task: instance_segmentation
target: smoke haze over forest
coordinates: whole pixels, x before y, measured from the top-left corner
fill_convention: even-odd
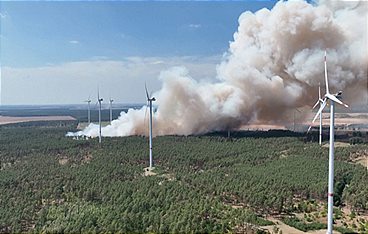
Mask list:
[[[153,94],[156,98],[157,110],[153,117],[154,135],[176,134],[181,135],[199,134],[219,130],[235,129],[252,122],[280,124],[290,121],[290,117],[295,108],[311,107],[318,96],[318,86],[320,82],[324,92],[324,68],[323,63],[324,51],[327,50],[328,73],[331,93],[343,90],[344,101],[350,104],[367,102],[367,67],[368,63],[367,42],[367,31],[361,26],[367,26],[367,3],[344,3],[322,2],[317,6],[301,1],[289,1],[279,2],[270,10],[262,9],[254,13],[248,11],[240,14],[238,30],[234,34],[234,38],[217,69],[216,82],[199,81],[191,77],[187,68],[181,66],[162,71],[160,77],[162,88]],[[139,110],[130,110],[126,113],[122,112],[120,117],[102,130],[103,136],[147,135],[147,124],[145,118],[145,107]],[[92,124],[83,131],[84,135],[97,136],[98,132],[97,125]]]

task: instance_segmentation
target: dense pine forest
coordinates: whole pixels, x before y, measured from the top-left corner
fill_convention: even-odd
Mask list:
[[[268,217],[282,217],[284,222],[301,230],[307,230],[324,228],[324,224],[317,219],[325,217],[328,167],[328,147],[320,147],[317,143],[306,141],[304,137],[280,132],[276,134],[250,132],[230,138],[217,134],[202,136],[167,136],[154,138],[154,159],[156,176],[144,176],[144,169],[148,164],[148,139],[140,136],[117,138],[104,138],[101,147],[96,139],[80,140],[65,137],[66,132],[72,130],[73,125],[53,125],[47,126],[0,126],[0,232],[62,232],[66,233],[85,232],[153,232],[165,233],[192,232],[268,232],[259,227],[273,224]],[[335,148],[335,197],[336,215],[343,209],[349,208],[351,220],[368,211],[368,173],[366,167],[353,163],[354,158],[366,154],[367,144],[358,144]],[[340,230],[368,232],[368,221],[361,218],[354,222],[341,222]],[[298,213],[305,216],[296,217]]]

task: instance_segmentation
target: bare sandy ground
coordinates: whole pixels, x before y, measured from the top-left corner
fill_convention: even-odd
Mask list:
[[[274,218],[269,218],[267,219],[275,223],[277,225],[263,226],[260,228],[266,229],[272,233],[273,233],[274,227],[275,226],[284,233],[291,234],[306,234],[304,233],[311,234],[324,234],[328,231],[325,229],[312,231],[306,232],[301,231],[286,224],[281,221]],[[340,234],[340,232],[334,231],[332,232],[335,234]]]
[[[335,125],[341,125],[360,124],[368,124],[368,113],[341,113],[337,113],[335,116]],[[307,124],[305,125],[311,124],[311,121],[314,117],[315,113],[312,113],[307,115],[306,121],[304,121],[300,124]],[[323,125],[329,125],[329,113],[323,113],[322,116]],[[319,124],[319,120],[317,119],[313,125],[317,125]]]
[[[354,162],[358,164],[360,164],[365,167],[367,168],[367,172],[368,170],[368,156],[365,157],[357,158]]]
[[[16,117],[4,116],[0,116],[0,125],[16,123],[24,122],[41,121],[57,121],[72,120],[76,120],[74,117],[70,116],[41,116],[23,117]]]
[[[153,167],[150,169],[149,167],[145,167],[147,168],[144,168],[144,171],[143,176],[154,176],[158,174],[154,172],[153,173],[154,167]]]
[[[352,124],[357,124],[368,125],[368,113],[335,113],[335,126],[348,126]],[[283,124],[274,124],[254,123],[250,123],[240,128],[242,130],[254,130],[267,131],[273,129],[280,129],[285,130],[289,128],[285,126],[293,127],[293,121],[287,121]],[[298,116],[296,119],[296,129],[300,129],[301,125],[306,127],[312,124],[312,126],[319,126],[319,120],[317,119],[313,124],[311,123],[316,113],[315,112],[311,112],[306,115],[302,121]],[[330,122],[329,121],[329,113],[323,113],[322,118],[323,126],[328,126]]]

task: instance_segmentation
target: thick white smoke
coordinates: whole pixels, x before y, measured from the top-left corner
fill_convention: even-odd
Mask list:
[[[153,95],[157,98],[157,110],[154,115],[154,135],[176,134],[181,135],[199,134],[217,130],[235,129],[252,122],[273,124],[290,122],[293,109],[313,105],[318,95],[318,83],[324,87],[323,62],[324,49],[327,50],[329,83],[331,92],[343,90],[346,103],[362,102],[367,99],[367,68],[368,64],[367,41],[367,2],[355,3],[340,3],[322,2],[317,7],[302,1],[277,2],[272,10],[262,9],[255,13],[245,12],[239,17],[239,26],[227,54],[217,68],[218,83],[201,83],[190,77],[184,67],[176,67],[161,73],[160,78],[163,83],[162,89]],[[130,109],[127,113],[121,113],[120,117],[102,130],[103,136],[147,135],[148,131],[145,116],[145,107],[139,110]],[[93,137],[98,135],[98,126],[91,124],[81,133]]]

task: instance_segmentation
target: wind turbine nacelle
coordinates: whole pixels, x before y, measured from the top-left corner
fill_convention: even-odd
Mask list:
[[[103,98],[99,99],[98,101],[102,102],[103,100]]]
[[[335,95],[334,93],[334,96],[340,99],[342,98],[342,91],[338,91]]]

